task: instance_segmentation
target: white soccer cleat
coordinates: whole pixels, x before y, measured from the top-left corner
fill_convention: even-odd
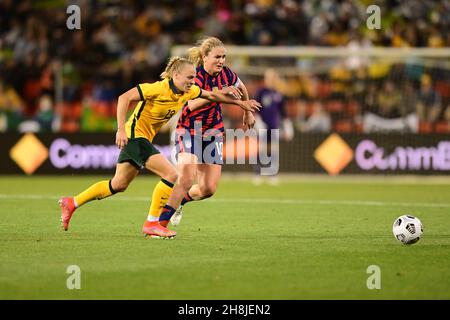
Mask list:
[[[181,221],[183,213],[182,212],[182,206],[179,206],[178,208],[172,216],[170,220],[171,224],[175,227],[179,225]]]

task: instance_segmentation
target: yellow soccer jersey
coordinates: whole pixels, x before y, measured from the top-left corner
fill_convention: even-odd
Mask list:
[[[151,142],[162,126],[185,105],[188,100],[194,99],[200,96],[201,90],[197,85],[193,85],[189,92],[184,93],[178,90],[173,83],[173,80],[165,79],[164,80],[151,83],[138,84],[137,88],[140,94],[141,100],[136,107],[133,113],[129,118],[126,124],[126,131],[128,138],[136,138],[143,137],[147,139]]]

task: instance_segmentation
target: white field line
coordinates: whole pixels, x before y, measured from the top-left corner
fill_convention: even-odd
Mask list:
[[[255,203],[253,204],[261,203],[303,205],[338,205],[361,206],[377,206],[381,207],[385,206],[414,207],[450,208],[450,203],[406,202],[367,201],[361,200],[312,200],[290,199],[253,198],[212,198],[205,201],[212,202],[237,203]],[[6,194],[0,194],[0,200],[58,200],[60,196],[52,196],[33,194],[14,194],[10,195]],[[112,199],[115,201],[150,201],[150,197],[135,197],[119,196]]]

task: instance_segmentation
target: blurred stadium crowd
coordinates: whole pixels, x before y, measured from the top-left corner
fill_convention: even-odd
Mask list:
[[[63,1],[59,0],[31,1],[1,0],[0,5],[0,131],[55,131],[60,132],[115,130],[115,107],[117,96],[138,83],[156,81],[174,45],[192,45],[202,35],[215,35],[229,45],[279,46],[345,46],[360,48],[377,46],[394,47],[450,47],[450,0],[437,1],[427,0],[351,0],[296,1],[292,0],[220,0],[214,1],[194,0],[180,1],[100,0]],[[450,77],[448,68],[410,68],[403,63],[375,70],[357,60],[345,63],[336,63],[325,72],[313,75],[307,73],[281,78],[276,87],[286,98],[286,115],[292,119],[297,129],[307,132],[368,132],[378,130],[389,130],[450,133]],[[369,31],[366,26],[366,8],[373,4],[379,5],[382,13],[382,29]],[[65,8],[72,3],[81,7],[81,30],[70,31],[66,27],[67,14]],[[252,96],[263,85],[262,76],[246,78]],[[240,115],[232,111],[225,113],[228,117],[237,119]],[[54,89],[59,86],[61,93]]]

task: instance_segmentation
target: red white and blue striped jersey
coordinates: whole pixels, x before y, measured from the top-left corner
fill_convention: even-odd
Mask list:
[[[182,112],[177,125],[177,128],[184,128],[190,130],[191,135],[195,135],[194,128],[194,123],[197,121],[201,121],[202,127],[202,134],[204,134],[207,129],[214,129],[223,135],[224,129],[222,114],[222,103],[210,102],[209,104],[196,110],[192,111],[188,108],[187,104],[183,107]],[[213,91],[220,90],[225,87],[236,85],[238,81],[238,76],[228,67],[224,66],[220,73],[215,76],[212,76],[206,72],[203,66],[199,66],[196,70],[197,72],[195,82],[195,84],[203,90]]]

